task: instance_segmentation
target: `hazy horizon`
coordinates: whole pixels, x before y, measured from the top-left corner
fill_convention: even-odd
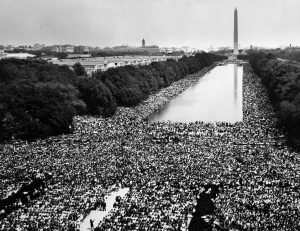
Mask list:
[[[233,17],[234,7],[238,8],[239,32],[239,41],[240,47],[247,47],[251,44],[255,46],[274,47],[293,45],[300,45],[300,28],[298,24],[300,20],[300,1],[294,0],[183,0],[87,0],[0,0],[0,7],[2,11],[0,17],[0,27],[1,35],[0,44],[7,45],[30,45],[37,43],[49,45],[58,44],[66,44],[96,46],[102,47],[109,46],[115,46],[125,44],[133,46],[140,46],[143,37],[146,41],[146,45],[157,45],[161,47],[179,47],[186,46],[198,48],[233,46]]]

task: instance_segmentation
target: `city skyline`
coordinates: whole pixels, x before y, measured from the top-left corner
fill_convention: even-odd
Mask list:
[[[0,5],[2,12],[0,18],[1,44],[23,45],[39,43],[48,45],[57,44],[67,44],[105,47],[126,44],[133,46],[141,46],[141,39],[145,38],[147,45],[158,45],[162,47],[181,47],[186,46],[198,48],[232,46],[233,22],[232,12],[236,6],[239,11],[239,41],[240,47],[249,47],[251,44],[255,46],[274,47],[293,45],[300,45],[300,28],[296,26],[300,19],[300,2],[295,0],[282,1],[278,0],[241,0],[212,1],[204,0],[199,1],[193,0],[180,1],[160,0],[148,1],[128,0],[124,1],[114,0],[87,1],[79,0],[74,1],[66,0],[61,1],[31,0],[20,1],[16,0],[1,0]]]

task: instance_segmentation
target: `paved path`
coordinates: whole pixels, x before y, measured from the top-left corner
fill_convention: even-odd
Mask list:
[[[84,219],[80,226],[80,231],[89,231],[91,230],[90,223],[90,219],[94,220],[94,228],[103,220],[105,216],[107,216],[109,212],[113,209],[113,205],[115,202],[116,196],[124,197],[128,192],[129,190],[129,188],[122,188],[124,189],[120,189],[111,193],[107,196],[105,201],[106,203],[106,211],[92,210],[88,216]]]

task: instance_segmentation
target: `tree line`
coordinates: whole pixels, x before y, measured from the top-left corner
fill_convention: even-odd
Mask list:
[[[278,58],[280,58],[286,60],[290,60],[300,62],[300,51],[298,49],[290,48],[282,49],[278,48],[276,49],[260,50],[267,54],[270,53],[274,55]]]
[[[224,59],[225,57],[209,53],[201,53],[188,57],[184,56],[177,61],[170,59],[164,62],[154,62],[146,66],[128,66],[108,69],[107,71],[95,73],[92,77],[86,77],[82,71],[77,71],[78,76],[74,71],[65,66],[54,65],[40,60],[28,60],[6,59],[0,60],[0,140],[9,140],[13,138],[29,139],[42,138],[52,135],[72,132],[73,128],[72,122],[75,115],[81,115],[86,114],[107,117],[113,116],[118,106],[131,107],[137,105],[148,97],[150,93],[155,93],[160,89],[168,86],[189,74],[197,72],[203,68],[210,65],[214,62]]]
[[[295,146],[300,146],[300,63],[289,61],[283,61],[276,59],[275,55],[270,53],[268,54],[261,52],[253,52],[248,55],[250,64],[255,72],[261,78],[262,82],[267,88],[270,100],[273,104],[277,113],[279,120],[279,125],[284,127],[287,133],[289,139]]]
[[[278,57],[284,59],[291,60],[295,61],[300,62],[300,51],[295,51],[285,52],[283,51],[275,55]]]

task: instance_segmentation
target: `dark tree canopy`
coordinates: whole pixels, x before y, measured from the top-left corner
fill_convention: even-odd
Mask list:
[[[85,68],[78,62],[74,64],[73,67],[74,70],[77,76],[84,76],[86,75]]]
[[[277,112],[280,124],[278,125],[284,126],[285,130],[286,130],[291,141],[298,146],[300,146],[300,63],[289,61],[283,61],[277,60],[273,54],[266,54],[261,52],[259,53],[253,53],[249,54],[249,61],[253,68],[255,72],[259,75],[262,80],[262,82],[266,87],[268,91],[269,97],[275,108]]]
[[[85,105],[78,97],[78,92],[74,87],[64,85],[60,83],[29,83],[26,84],[7,87],[0,95],[0,116],[1,138],[4,139],[14,137],[26,139],[33,139],[39,137],[46,137],[50,135],[55,135],[72,131],[72,120],[77,111],[84,110]]]
[[[111,93],[111,92],[102,82],[97,79],[93,78],[82,78],[79,82],[79,88],[82,95],[82,98],[87,105],[87,112],[93,115],[101,115],[105,117],[107,117],[112,116],[115,112],[117,108],[117,106],[114,98]]]

